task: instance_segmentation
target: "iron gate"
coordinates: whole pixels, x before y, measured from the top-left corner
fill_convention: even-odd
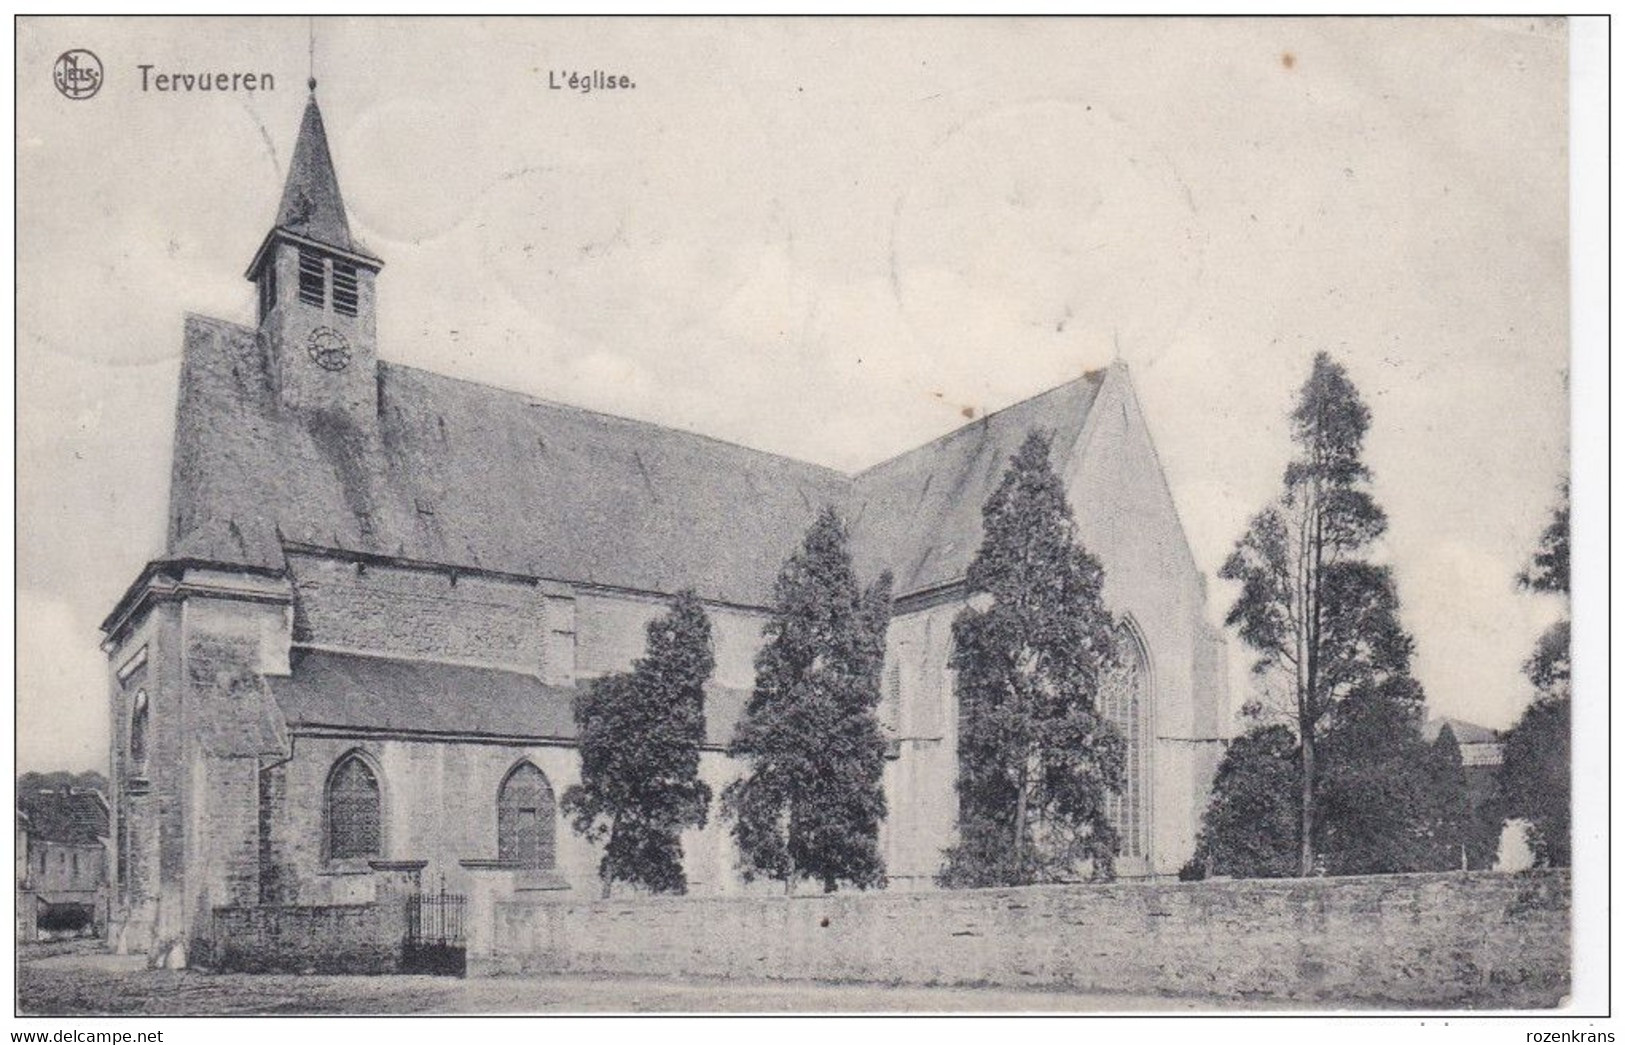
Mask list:
[[[467,899],[462,895],[446,893],[443,888],[439,893],[413,892],[406,897],[406,933],[402,961],[403,971],[450,975],[464,975],[466,971],[466,946],[464,933]]]

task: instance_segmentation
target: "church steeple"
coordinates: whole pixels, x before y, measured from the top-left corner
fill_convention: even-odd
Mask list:
[[[352,237],[312,79],[311,88],[274,223],[265,236],[245,275],[258,287],[259,331],[271,352],[282,403],[292,408],[350,413],[359,423],[376,409],[376,342],[375,279],[383,262],[363,249]]]
[[[333,166],[320,110],[313,90],[306,105],[276,220],[276,226],[318,242],[349,252],[354,250],[342,198]]]

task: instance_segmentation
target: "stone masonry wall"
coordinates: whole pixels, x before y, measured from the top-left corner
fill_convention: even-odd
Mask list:
[[[210,953],[197,955],[206,964],[219,971],[381,973],[399,970],[405,928],[398,904],[355,904],[324,906],[246,906],[217,908],[213,911]]]
[[[469,954],[471,971],[706,976],[915,984],[978,985],[1403,1007],[1542,1007],[1558,1005],[1569,989],[1569,874],[1552,871],[1517,875],[1485,873],[1095,886],[761,898],[657,898],[550,904],[500,902],[473,917],[494,919],[491,953]]]

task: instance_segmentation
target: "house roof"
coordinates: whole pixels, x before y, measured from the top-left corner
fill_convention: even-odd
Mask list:
[[[362,734],[448,735],[539,740],[574,740],[578,734],[572,711],[573,696],[591,683],[584,681],[575,688],[546,685],[533,675],[492,668],[297,648],[292,655],[292,675],[270,679],[273,696],[292,729],[325,729]],[[707,745],[726,746],[749,692],[711,685],[707,690]]]
[[[266,354],[252,329],[202,317],[188,317],[171,493],[169,557],[269,569],[282,568],[285,543],[571,582],[669,594],[690,586],[708,599],[748,606],[768,605],[775,576],[823,504],[837,505],[851,523],[855,558],[866,579],[890,567],[900,595],[960,579],[980,543],[980,508],[1029,428],[1050,430],[1058,460],[1075,444],[1104,376],[1099,371],[986,417],[856,476],[675,429],[599,413],[385,362],[378,363],[378,425],[361,425],[331,414],[305,414],[279,408]]]
[[[1479,725],[1454,718],[1440,716],[1428,720],[1423,727],[1423,737],[1429,743],[1434,743],[1445,724],[1449,725],[1456,740],[1459,745],[1474,744],[1500,744],[1500,738],[1494,731]]]
[[[93,845],[108,837],[109,812],[105,797],[93,790],[74,788],[62,790],[48,790],[25,794],[19,800],[19,812],[27,819],[27,830],[30,836],[41,840],[68,844]]]

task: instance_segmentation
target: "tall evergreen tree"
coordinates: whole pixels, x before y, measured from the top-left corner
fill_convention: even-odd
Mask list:
[[[1535,698],[1504,739],[1502,764],[1496,781],[1502,812],[1528,824],[1528,841],[1539,865],[1568,866],[1571,852],[1571,741],[1570,622],[1566,616],[1552,625],[1541,637],[1523,669],[1536,691]],[[1560,488],[1560,499],[1530,564],[1520,574],[1517,581],[1527,590],[1567,597],[1569,592],[1569,506],[1567,483]]]
[[[1081,547],[1063,485],[1051,466],[1049,438],[1035,431],[1026,438],[983,510],[984,540],[966,575],[972,602],[954,620],[952,662],[960,711],[959,758],[959,841],[947,851],[941,881],[954,886],[1018,884],[1071,878],[1086,864],[1096,877],[1110,877],[1120,842],[1108,816],[1107,799],[1124,785],[1125,745],[1119,730],[1099,712],[1098,697],[1103,677],[1117,662],[1115,623],[1101,600],[1104,575],[1099,562]]]
[[[1473,869],[1478,866],[1476,828],[1467,775],[1458,741],[1450,724],[1444,723],[1431,746],[1428,762],[1430,780],[1429,785],[1434,805],[1430,870]]]
[[[878,844],[879,826],[887,811],[882,785],[885,745],[876,713],[890,612],[890,574],[884,574],[866,590],[861,590],[851,561],[846,530],[832,507],[822,510],[799,548],[784,565],[775,583],[773,615],[763,630],[766,642],[756,657],[756,686],[731,742],[731,754],[748,762],[747,774],[724,790],[723,809],[734,821],[733,831],[747,880],[760,876],[783,881],[788,892],[798,879],[812,879],[831,892],[843,881],[862,888],[884,884],[884,867]]]
[[[1351,741],[1338,750],[1362,761],[1387,757],[1386,749],[1361,749],[1354,739],[1397,741],[1419,695],[1408,673],[1412,642],[1398,622],[1398,604],[1389,570],[1365,558],[1386,527],[1386,516],[1368,491],[1370,473],[1360,457],[1371,414],[1344,369],[1323,352],[1318,354],[1291,417],[1291,435],[1298,452],[1286,467],[1281,495],[1254,518],[1219,574],[1242,585],[1240,595],[1226,618],[1257,654],[1253,671],[1283,684],[1289,696],[1289,717],[1298,737],[1298,873],[1311,874],[1318,868],[1316,845],[1325,833],[1316,818],[1322,806],[1318,792],[1323,779],[1340,779],[1345,794],[1369,793],[1376,782],[1368,777],[1362,784],[1356,762],[1339,767],[1341,778],[1319,765],[1322,741],[1335,724],[1332,713],[1342,700],[1358,693],[1361,699],[1340,722]],[[1374,838],[1370,821],[1364,829],[1350,821],[1337,834],[1346,841]],[[1374,810],[1339,806],[1363,817]]]
[[[573,712],[580,732],[581,782],[565,791],[561,807],[578,833],[605,846],[599,872],[605,897],[614,882],[627,882],[658,892],[683,893],[688,885],[682,862],[681,831],[705,825],[712,791],[699,776],[700,748],[705,736],[704,686],[715,668],[710,625],[702,604],[691,590],[678,594],[669,612],[647,625],[645,655],[627,672],[601,677],[576,699]]]

